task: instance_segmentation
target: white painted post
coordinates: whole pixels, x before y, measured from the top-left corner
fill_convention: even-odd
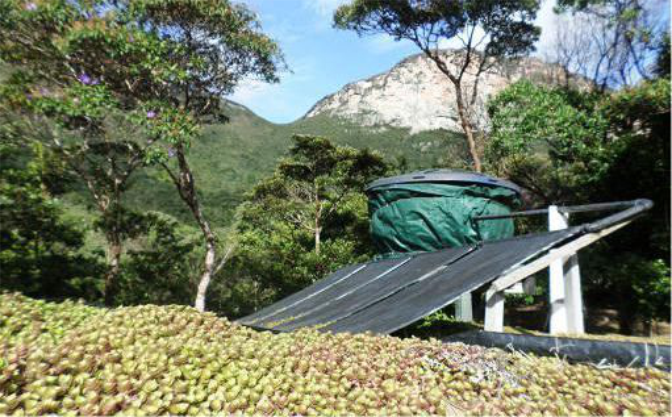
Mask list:
[[[551,263],[549,270],[549,293],[550,315],[550,334],[568,333],[568,327],[565,300],[564,267],[564,258],[558,259]],[[568,219],[559,211],[557,206],[553,205],[548,207],[548,225],[549,231],[561,230],[567,228],[568,224]]]
[[[571,255],[565,264],[565,289],[567,318],[569,333],[576,334],[585,334],[584,323],[582,291],[578,254]]]
[[[549,285],[550,319],[550,334],[571,333],[580,334],[584,332],[583,317],[583,305],[581,291],[580,275],[577,255],[575,253],[568,257],[556,260],[549,266]],[[548,226],[550,231],[560,230],[568,227],[568,216],[560,212],[557,206],[549,206]]]
[[[504,305],[505,297],[503,293],[490,288],[486,293],[486,302],[485,321],[484,330],[495,332],[503,332],[504,326]]]
[[[473,321],[472,297],[470,292],[469,292],[462,295],[458,300],[455,305],[456,311],[456,320],[464,322],[469,322]]]
[[[522,284],[524,293],[525,293],[529,295],[534,295],[536,292],[536,280],[534,277],[530,277],[526,279],[522,282]]]

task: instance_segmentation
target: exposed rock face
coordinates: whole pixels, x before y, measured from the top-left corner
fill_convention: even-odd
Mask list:
[[[427,130],[445,129],[453,131],[461,131],[455,101],[455,90],[452,84],[430,59],[421,54],[407,57],[387,72],[356,82],[348,84],[339,91],[320,100],[304,117],[308,118],[321,114],[344,118],[365,126],[391,126],[411,129],[411,134]],[[478,129],[487,129],[487,115],[485,107],[488,99],[512,83],[524,78],[543,83],[551,83],[564,82],[564,74],[560,69],[533,58],[526,58],[521,60],[499,63],[480,76],[477,98],[473,107],[473,121]],[[465,75],[463,83],[465,91],[469,92],[474,81],[475,68],[470,68]],[[450,67],[456,68],[452,61],[460,58],[455,51],[445,51],[444,58]]]

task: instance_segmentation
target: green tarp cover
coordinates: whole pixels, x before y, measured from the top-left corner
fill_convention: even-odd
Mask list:
[[[371,221],[371,234],[379,253],[386,257],[401,253],[434,251],[442,248],[463,246],[481,241],[511,237],[514,233],[514,225],[512,219],[503,219],[475,222],[471,219],[477,216],[507,214],[519,204],[518,194],[510,188],[442,183],[406,183],[382,186],[369,190],[369,209]]]

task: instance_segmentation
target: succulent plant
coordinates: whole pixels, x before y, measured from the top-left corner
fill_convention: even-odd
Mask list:
[[[560,359],[531,356],[466,345],[365,334],[326,334],[313,329],[278,335],[253,330],[184,306],[141,306],[104,310],[73,302],[53,303],[34,300],[18,294],[0,294],[0,415],[126,415],[130,416],[167,415],[403,415],[628,415],[667,415],[670,407],[670,374],[658,369],[605,368],[568,363]]]

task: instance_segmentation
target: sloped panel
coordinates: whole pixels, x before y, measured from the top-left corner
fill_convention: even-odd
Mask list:
[[[475,249],[475,247],[460,247],[414,256],[411,260],[394,270],[378,279],[370,281],[357,290],[336,297],[321,305],[316,306],[310,313],[274,327],[275,330],[289,331],[306,326],[323,326],[349,316],[385,298],[390,296],[408,286],[441,272],[451,264]]]
[[[255,324],[261,320],[271,316],[279,312],[287,309],[303,300],[312,296],[337,283],[344,279],[348,278],[353,274],[365,268],[367,264],[356,264],[342,268],[325,278],[289,296],[254,313],[238,320],[242,324],[250,325]]]
[[[343,275],[340,279],[333,279],[331,275],[324,280],[330,280],[331,284],[326,285],[319,282],[306,289],[306,295],[271,314],[264,317],[251,324],[261,327],[273,328],[281,324],[303,316],[315,309],[341,296],[357,290],[371,281],[379,279],[409,261],[409,257],[387,260],[368,263],[348,274]],[[313,288],[321,284],[321,289],[316,292]],[[339,274],[338,270],[334,275]]]
[[[572,228],[556,232],[533,235],[485,243],[481,248],[462,258],[441,272],[404,288],[396,293],[349,316],[323,327],[323,331],[344,332],[358,332],[391,333],[408,325],[455,301],[462,295],[496,279],[507,271],[581,232],[581,228]]]

